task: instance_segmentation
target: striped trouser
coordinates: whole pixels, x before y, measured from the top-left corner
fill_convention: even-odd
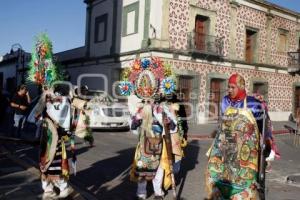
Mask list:
[[[46,178],[42,178],[42,186],[44,190],[44,192],[49,192],[53,191],[54,186],[57,187],[62,191],[68,187],[68,185],[67,178],[63,176],[62,169],[62,162],[63,154],[65,153],[64,142],[62,142],[62,138],[59,138],[58,141],[56,149],[56,152],[53,160],[46,172],[43,174],[45,175],[44,177]]]

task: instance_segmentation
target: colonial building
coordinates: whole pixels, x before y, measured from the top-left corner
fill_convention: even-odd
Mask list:
[[[21,84],[26,82],[26,75],[27,65],[31,58],[31,54],[24,51],[20,49],[16,51],[11,50],[11,52],[6,54],[3,56],[1,56],[0,63],[0,88],[7,92],[11,93],[12,94],[15,90],[17,85]]]
[[[191,103],[187,110],[192,116],[190,120],[199,123],[204,123],[218,119],[219,113],[219,104],[227,89],[226,81],[230,74],[237,72],[245,77],[247,90],[249,94],[256,92],[263,94],[268,101],[270,113],[272,120],[285,121],[300,105],[300,79],[298,74],[299,68],[300,29],[300,13],[261,0],[108,0],[85,0],[87,7],[85,46],[80,48],[63,52],[57,55],[71,74],[72,81],[78,83],[78,76],[88,73],[96,75],[85,75],[79,80],[90,79],[85,81],[110,91],[114,91],[114,81],[119,80],[119,73],[122,68],[128,67],[131,61],[138,57],[144,57],[157,56],[171,64],[178,75],[178,88],[183,95],[185,101]],[[105,74],[106,79],[100,74]]]

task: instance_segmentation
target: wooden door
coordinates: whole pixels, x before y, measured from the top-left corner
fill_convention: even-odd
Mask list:
[[[246,34],[245,49],[245,58],[246,62],[253,62],[254,60],[254,56],[256,45],[257,32],[253,30],[246,30]]]
[[[201,17],[202,16],[198,16],[196,17],[195,26],[195,41],[196,49],[199,50],[205,50],[205,37],[207,30],[207,18]]]
[[[192,86],[192,77],[186,76],[180,76],[179,79],[179,88],[178,86],[179,94],[179,98],[180,98],[182,102],[186,103],[190,103],[190,99]],[[187,116],[190,116],[192,111],[190,106],[186,105],[185,104],[185,108]]]
[[[252,41],[251,35],[248,33],[246,35],[246,62],[252,62],[253,58]]]
[[[300,64],[300,39],[299,37],[298,50],[297,48],[298,53],[297,57],[298,55],[298,67]]]
[[[300,87],[296,87],[295,90],[295,95],[294,104],[295,102],[294,111],[296,119],[298,117],[300,117],[300,116],[298,116],[300,113],[299,114],[300,110]]]
[[[220,113],[220,107],[222,96],[222,87],[223,79],[211,79],[210,86],[209,103],[209,120],[218,120]]]

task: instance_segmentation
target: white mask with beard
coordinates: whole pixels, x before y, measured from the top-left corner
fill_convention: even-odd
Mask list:
[[[66,130],[68,130],[70,129],[71,111],[71,107],[68,97],[55,94],[52,99],[52,102],[47,102],[46,105],[46,111],[50,118],[58,124],[58,125]]]

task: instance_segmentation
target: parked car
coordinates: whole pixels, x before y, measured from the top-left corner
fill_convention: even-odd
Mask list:
[[[115,99],[104,91],[98,90],[88,90],[87,95],[86,93],[85,97],[88,101],[86,111],[90,117],[90,127],[93,129],[120,129],[129,130],[129,124],[130,116],[127,104],[120,103]],[[75,87],[75,95],[78,95]]]
[[[88,90],[84,97],[88,101],[85,112],[89,114],[90,120],[90,127],[93,129],[110,129],[129,130],[130,115],[127,104],[118,102],[118,100],[114,98],[104,91],[98,90]],[[35,123],[34,114],[32,110],[38,101],[39,97],[36,97],[30,105],[29,114],[28,112],[27,122],[31,123]],[[78,96],[78,89],[76,86],[72,88],[72,92],[74,96]]]

